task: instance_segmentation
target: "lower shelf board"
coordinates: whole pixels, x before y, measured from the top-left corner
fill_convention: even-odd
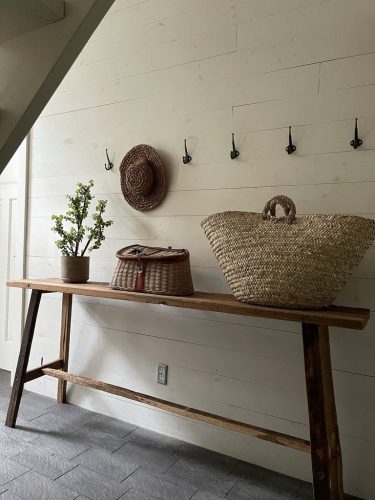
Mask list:
[[[120,396],[167,411],[181,416],[211,424],[235,431],[277,444],[283,445],[292,448],[305,452],[310,452],[310,442],[301,438],[281,433],[238,421],[181,405],[117,386],[85,377],[73,374],[52,368],[42,368],[42,372],[46,375],[50,376],[73,383]]]

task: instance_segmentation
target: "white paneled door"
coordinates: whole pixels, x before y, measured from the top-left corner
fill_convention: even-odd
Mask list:
[[[23,278],[24,245],[25,195],[24,189],[26,166],[26,145],[22,144],[0,177],[0,369],[10,370],[14,369],[15,354],[19,345],[21,329],[23,308],[22,295],[14,289],[8,289],[5,284],[8,279]]]

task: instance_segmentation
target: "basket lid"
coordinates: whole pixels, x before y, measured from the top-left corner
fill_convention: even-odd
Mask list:
[[[166,248],[158,247],[152,247],[135,244],[130,246],[125,247],[119,250],[116,255],[120,260],[158,260],[169,261],[174,260],[184,259],[189,256],[188,250],[184,249],[174,249],[170,247]]]

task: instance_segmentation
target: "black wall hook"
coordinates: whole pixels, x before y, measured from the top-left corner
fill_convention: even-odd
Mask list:
[[[184,164],[188,164],[192,159],[193,158],[189,155],[187,150],[186,139],[184,141],[185,152],[185,156],[183,156],[183,162]]]
[[[363,142],[358,136],[358,125],[357,127],[358,118],[356,118],[355,121],[355,125],[354,138],[350,143],[351,146],[355,149],[356,149],[363,144]]]
[[[232,151],[230,152],[230,156],[232,160],[237,158],[240,154],[240,152],[236,149],[234,137],[234,133],[232,133]]]
[[[289,143],[287,147],[286,146],[286,150],[289,155],[295,152],[297,148],[296,147],[293,143],[292,140],[291,130],[291,126],[289,126]]]
[[[111,170],[114,166],[114,165],[110,160],[108,154],[108,149],[106,149],[106,155],[108,163],[109,164],[105,164],[105,168],[107,171]]]

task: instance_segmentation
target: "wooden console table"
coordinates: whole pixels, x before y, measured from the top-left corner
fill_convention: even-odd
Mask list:
[[[294,310],[244,304],[235,300],[231,295],[197,292],[188,297],[176,297],[117,291],[109,288],[107,283],[65,284],[57,279],[21,280],[7,282],[8,286],[32,290],[6,421],[6,426],[15,427],[24,383],[46,375],[59,379],[58,385],[57,402],[66,403],[66,387],[67,381],[121,396],[183,416],[208,423],[302,451],[311,453],[314,495],[315,500],[343,500],[342,460],[333,386],[329,341],[329,326],[333,326],[361,330],[366,326],[370,315],[369,310],[334,306],[325,310]],[[68,368],[72,299],[73,295],[79,295],[156,304],[185,308],[298,322],[302,325],[306,385],[310,428],[310,441],[184,406],[127,389],[69,373]],[[37,368],[27,371],[27,367],[42,293],[62,292],[62,309],[60,351],[60,358]]]

